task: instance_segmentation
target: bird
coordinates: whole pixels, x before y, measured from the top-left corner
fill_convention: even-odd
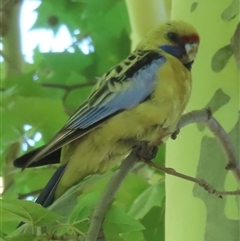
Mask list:
[[[61,164],[36,201],[44,207],[49,206],[69,189],[89,175],[97,173],[103,173],[118,165],[130,154],[134,146],[129,140],[144,141],[160,144],[159,140],[166,141],[167,137],[174,131],[181,116],[189,100],[192,87],[192,81],[191,68],[197,54],[200,38],[196,29],[189,23],[179,20],[173,20],[164,23],[149,31],[129,56],[104,74],[97,82],[89,96],[81,105],[49,143],[18,158],[14,162],[15,167],[25,168],[57,163]]]

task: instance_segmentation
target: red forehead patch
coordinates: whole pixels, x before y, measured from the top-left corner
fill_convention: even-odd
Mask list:
[[[194,42],[199,43],[200,39],[198,35],[190,35],[186,36],[183,36],[181,39],[182,41],[186,43],[189,42]]]

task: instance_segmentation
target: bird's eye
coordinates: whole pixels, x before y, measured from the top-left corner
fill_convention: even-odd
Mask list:
[[[170,33],[167,33],[167,37],[171,42],[176,43],[179,41],[179,37],[177,33],[172,32],[168,32]]]

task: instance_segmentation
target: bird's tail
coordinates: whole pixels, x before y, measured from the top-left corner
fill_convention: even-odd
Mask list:
[[[60,166],[53,175],[43,190],[38,197],[35,202],[39,204],[44,207],[48,207],[49,206],[53,203],[54,199],[54,194],[57,186],[65,170],[66,166],[67,165],[62,165],[64,166]],[[25,222],[20,222],[17,227],[17,228],[21,227],[24,223]]]
[[[53,203],[54,199],[54,194],[57,186],[65,170],[66,166],[67,165],[62,165],[64,166],[60,166],[53,175],[43,190],[40,194],[38,198],[37,198],[35,202],[43,206],[43,207],[47,207],[51,205]]]

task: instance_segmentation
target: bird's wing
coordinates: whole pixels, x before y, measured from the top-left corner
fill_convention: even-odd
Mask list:
[[[103,76],[89,97],[80,107],[61,130],[46,147],[40,150],[37,154],[27,161],[25,167],[29,166],[32,163],[37,161],[70,142],[71,142],[88,133],[113,116],[124,110],[132,108],[143,101],[153,92],[156,81],[156,75],[157,71],[166,61],[165,57],[158,52],[150,51],[142,51],[138,50],[134,52],[126,59],[118,65],[111,69],[108,73]]]

